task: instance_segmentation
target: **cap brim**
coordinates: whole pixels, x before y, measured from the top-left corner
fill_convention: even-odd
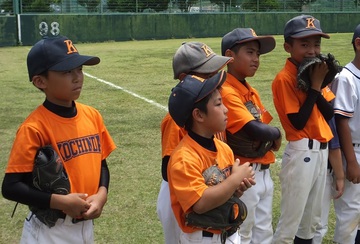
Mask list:
[[[328,39],[331,37],[327,34],[322,32],[317,31],[313,31],[309,30],[310,31],[304,31],[290,36],[293,38],[298,39],[296,38],[301,38],[313,36],[320,36],[324,38]]]
[[[57,71],[66,71],[74,69],[83,65],[95,65],[99,63],[100,63],[100,58],[94,56],[78,55],[73,55],[57,64],[49,68],[48,70]]]
[[[207,79],[205,84],[203,88],[197,98],[195,102],[198,102],[210,94],[218,88],[225,82],[226,78],[226,72],[224,71],[220,71],[220,72],[211,77],[212,78]]]
[[[260,44],[260,51],[259,49],[260,54],[265,54],[271,51],[275,48],[276,44],[274,37],[270,36],[257,36],[259,37],[255,37],[249,38],[235,43],[238,44],[244,43],[252,41],[258,41]]]
[[[192,70],[194,72],[200,73],[203,74],[208,74],[212,73],[217,72],[226,66],[232,59],[231,57],[227,57],[218,55],[215,54],[215,55],[203,64],[197,68]]]

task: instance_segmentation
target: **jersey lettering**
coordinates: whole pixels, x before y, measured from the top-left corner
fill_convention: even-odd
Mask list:
[[[306,21],[307,19],[307,24],[306,28],[316,28],[315,23],[314,25],[315,18],[307,18]]]
[[[68,50],[67,54],[77,53],[78,52],[74,45],[73,44],[71,40],[65,40],[64,43],[65,41]]]
[[[213,54],[215,53],[206,45],[204,45],[201,47],[205,53],[206,57],[208,57]]]
[[[90,153],[100,153],[101,151],[101,147],[100,138],[98,134],[94,135],[92,135],[80,138],[78,138],[70,140],[57,143],[57,145],[61,155],[64,162],[68,161],[75,157],[85,154]]]

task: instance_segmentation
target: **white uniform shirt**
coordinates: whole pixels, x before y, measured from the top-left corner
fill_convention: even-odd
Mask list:
[[[333,92],[335,93],[336,97],[334,100],[334,113],[345,117],[349,118],[349,125],[351,132],[352,138],[352,142],[355,143],[360,144],[360,123],[359,125],[360,117],[360,70],[358,69],[351,63],[348,63],[336,77],[331,86]]]

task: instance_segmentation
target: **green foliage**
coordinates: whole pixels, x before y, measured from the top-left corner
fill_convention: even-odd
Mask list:
[[[177,3],[179,9],[183,12],[189,12],[190,8],[198,2],[200,0],[178,0]]]
[[[26,13],[27,12],[51,12],[50,8],[51,0],[22,0],[22,12]]]
[[[318,0],[300,0],[296,1],[286,1],[286,7],[287,9],[291,9],[301,12],[303,7],[304,6],[309,4],[312,3],[316,2]]]
[[[22,0],[21,2],[22,4],[21,9],[23,13],[44,12],[52,12],[52,9],[50,8],[50,4],[57,4],[61,3],[61,0]],[[6,12],[13,12],[13,0],[3,0],[0,5],[0,9],[5,11]]]
[[[113,12],[136,12],[136,1],[130,0],[108,0],[107,3],[108,9]]]
[[[98,7],[100,3],[100,0],[77,0],[78,4],[86,8],[89,13],[96,12],[98,11]]]
[[[237,6],[236,5],[236,0],[211,0],[209,1],[213,4],[218,4],[216,5],[221,6],[226,5],[224,6],[225,8],[225,12],[227,12],[230,6],[231,7]]]
[[[113,12],[144,12],[144,10],[146,10],[150,12],[158,12],[166,10],[168,7],[168,0],[157,0],[159,1],[153,0],[108,0],[107,3],[108,9]]]
[[[13,12],[13,0],[7,0],[3,1],[0,5],[0,9],[5,11],[6,13]]]
[[[241,6],[242,6],[243,9],[252,11],[257,12],[265,12],[279,9],[280,5],[281,4],[277,1],[279,0],[262,0],[260,3],[260,0],[255,1],[253,0],[244,0]]]

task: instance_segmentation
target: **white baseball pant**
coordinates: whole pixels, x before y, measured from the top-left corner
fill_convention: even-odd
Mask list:
[[[282,192],[281,203],[281,213],[277,227],[272,242],[274,244],[291,244],[296,236],[303,239],[310,239],[314,237],[316,227],[321,218],[321,205],[325,188],[327,163],[328,157],[328,149],[321,149],[322,144],[316,140],[312,140],[312,149],[309,148],[309,139],[304,138],[297,141],[290,141],[285,148],[282,160],[280,175],[279,173]]]
[[[327,172],[326,180],[326,184],[324,194],[323,201],[321,205],[322,206],[321,221],[318,226],[317,226],[315,235],[313,239],[313,243],[315,244],[319,243],[318,244],[322,243],[322,241],[328,230],[328,221],[331,204],[334,198],[333,194],[334,192],[334,180],[332,172],[328,169]]]
[[[55,225],[50,228],[41,222],[30,212],[27,219],[25,220],[21,238],[20,244],[37,244],[41,243],[52,244],[64,244],[75,243],[92,244],[94,243],[93,222],[92,220],[81,221],[77,223],[72,223],[72,219],[69,215],[64,219],[58,219]]]
[[[157,214],[159,219],[162,224],[164,235],[165,240],[165,244],[174,244],[179,243],[180,233],[181,231],[173,212],[171,205],[171,202],[168,181],[167,183],[164,179],[162,181],[157,201]]]
[[[344,188],[344,192],[342,196],[334,201],[334,205],[336,213],[336,224],[334,234],[334,241],[338,243],[345,244],[354,244],[357,233],[359,227],[360,219],[360,184],[354,184],[347,180],[345,180]],[[357,161],[360,162],[360,147],[355,146],[354,149]],[[346,165],[346,159],[343,156],[343,161]]]
[[[272,211],[273,189],[274,189],[273,184],[270,173],[270,169],[261,170],[261,164],[253,164],[253,168],[255,172],[255,176],[256,184],[244,192],[244,194],[239,198],[247,205],[248,214],[245,220],[240,227],[240,232],[242,244],[270,244],[272,240],[273,235],[272,220]]]

